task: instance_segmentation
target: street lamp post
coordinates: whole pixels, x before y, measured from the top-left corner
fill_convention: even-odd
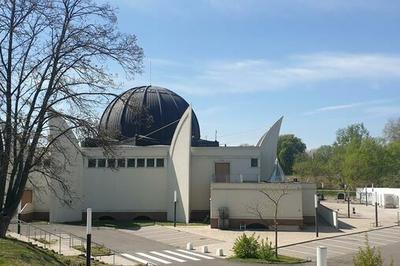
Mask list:
[[[92,210],[91,208],[87,208],[86,228],[86,232],[87,236],[86,241],[87,239],[86,248],[86,265],[89,266],[91,265],[91,240],[92,214]]]
[[[21,202],[19,202],[17,212],[17,233],[20,234],[21,232]]]
[[[377,192],[375,195],[375,224],[377,228],[378,226],[378,207],[377,196]]]
[[[348,218],[350,218],[350,200],[348,188],[347,184],[344,185],[345,191],[345,200],[347,200],[347,206]]]
[[[177,192],[175,189],[174,194],[174,227],[176,227],[176,215],[177,199]]]
[[[315,209],[315,227],[316,237],[319,237],[319,233],[318,218],[318,196],[316,193],[314,197]]]

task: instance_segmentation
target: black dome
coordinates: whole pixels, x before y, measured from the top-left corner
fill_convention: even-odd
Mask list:
[[[112,101],[105,110],[101,118],[100,125],[100,132],[105,133],[110,137],[119,140],[133,139],[137,145],[152,145],[156,144],[169,145],[171,141],[177,125],[183,113],[185,112],[189,105],[184,99],[175,93],[165,88],[154,86],[144,86],[133,88],[121,94]],[[198,121],[193,111],[192,122],[192,132],[193,140],[200,140],[200,131]]]

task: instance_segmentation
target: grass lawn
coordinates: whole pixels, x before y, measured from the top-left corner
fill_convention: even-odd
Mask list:
[[[246,258],[248,259],[233,257],[228,258],[228,260],[231,260],[236,262],[249,263],[271,264],[299,264],[307,262],[306,260],[288,256],[283,255],[279,255],[278,258],[271,258],[271,260],[267,260],[252,258]]]
[[[71,266],[85,265],[86,259],[82,256],[65,256],[59,255],[51,251],[48,251],[38,247],[36,247],[28,243],[26,243],[10,238],[0,238],[0,265],[21,266],[36,265],[40,266],[63,265],[73,265]],[[92,265],[98,266],[107,265],[93,260]]]
[[[92,226],[96,227],[100,227],[102,226],[106,227],[110,227],[118,229],[132,229],[137,230],[143,227],[155,225],[168,226],[173,226],[173,222],[168,222],[146,221],[130,221],[108,220],[95,220],[92,222]],[[178,223],[175,225],[180,226],[191,226],[208,225],[204,223],[192,223],[188,224],[182,223]],[[87,223],[80,221],[76,221],[78,222],[67,222],[64,224],[75,225],[84,225]]]
[[[98,256],[105,256],[112,255],[113,253],[111,250],[103,246],[92,246],[91,249],[91,255],[95,257]],[[73,248],[83,252],[86,253],[86,249],[84,246],[78,245],[80,246],[73,246]]]

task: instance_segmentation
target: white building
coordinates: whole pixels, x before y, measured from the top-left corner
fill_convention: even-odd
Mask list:
[[[380,207],[389,208],[399,208],[400,188],[390,188],[370,187],[363,188],[356,188],[356,196],[360,201],[362,203],[375,204],[376,201]]]
[[[62,146],[67,154],[68,159],[56,151],[52,152],[52,160],[58,164],[66,166],[66,171],[60,175],[70,187],[73,196],[68,205],[55,198],[44,183],[42,189],[27,189],[22,204],[27,206],[24,217],[34,219],[48,219],[53,222],[77,221],[85,218],[85,208],[92,207],[94,219],[120,219],[129,220],[149,218],[156,220],[172,220],[174,213],[174,192],[177,196],[177,204],[176,217],[179,222],[201,221],[209,217],[212,227],[218,227],[219,211],[222,207],[229,211],[228,219],[231,227],[254,223],[269,224],[273,217],[273,209],[259,190],[277,193],[284,187],[288,191],[279,208],[279,215],[280,224],[302,225],[313,222],[315,213],[313,198],[315,191],[315,185],[286,182],[276,159],[277,144],[282,118],[277,121],[260,139],[255,146],[233,147],[220,146],[217,141],[201,140],[198,121],[192,109],[185,100],[173,92],[163,88],[152,86],[132,88],[118,97],[105,109],[99,127],[110,140],[112,151],[105,151],[96,139],[88,139],[81,144],[72,133],[57,140],[58,145]],[[66,122],[59,118],[53,118],[50,122],[50,138],[66,127]],[[262,206],[263,221],[248,209],[255,204]],[[60,195],[63,191],[52,181]]]

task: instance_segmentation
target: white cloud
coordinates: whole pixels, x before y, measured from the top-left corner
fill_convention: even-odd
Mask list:
[[[382,100],[377,100],[361,102],[357,102],[346,104],[335,105],[318,108],[312,111],[306,112],[305,111],[304,115],[312,115],[325,112],[335,111],[339,110],[350,109],[358,107],[372,106],[376,106],[374,108],[380,107],[379,105],[386,103],[392,102],[394,100],[392,99],[380,99]]]
[[[319,53],[317,54],[297,55],[273,60],[267,59],[247,59],[231,61],[197,62],[179,62],[167,64],[164,62],[160,65],[152,64],[155,70],[153,77],[163,84],[181,92],[192,94],[245,93],[259,91],[270,91],[305,88],[315,86],[322,82],[331,81],[339,82],[346,81],[355,81],[364,82],[366,87],[379,88],[381,83],[400,80],[400,55],[392,54],[345,54]],[[172,77],[169,73],[174,73]]]

